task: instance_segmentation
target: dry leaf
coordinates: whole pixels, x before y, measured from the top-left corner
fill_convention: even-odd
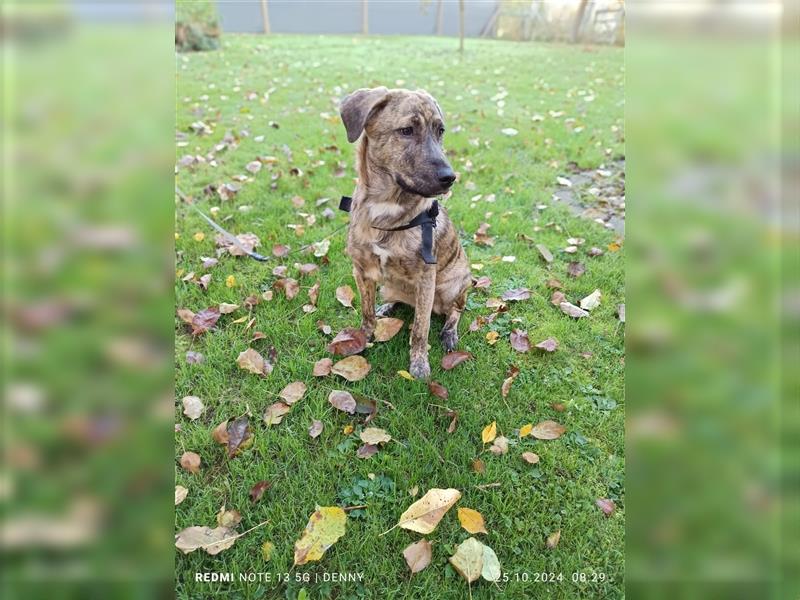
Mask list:
[[[326,376],[330,374],[333,362],[330,358],[323,358],[315,363],[313,369],[313,376],[318,377]]]
[[[446,388],[440,384],[432,381],[428,385],[430,393],[435,396],[443,400],[447,400],[449,394]]]
[[[285,403],[291,406],[296,402],[303,398],[307,390],[307,386],[303,382],[297,381],[289,384],[279,393],[279,397],[284,400]]]
[[[561,530],[558,530],[546,538],[546,545],[548,549],[554,549],[559,543],[561,535]]]
[[[501,299],[505,301],[520,301],[529,299],[531,295],[529,289],[525,288],[519,288],[515,289],[508,290],[502,294]]]
[[[496,554],[488,545],[483,544],[483,565],[481,571],[481,575],[485,580],[493,582],[498,582],[502,574],[500,564]]]
[[[458,546],[454,555],[449,558],[449,562],[460,575],[469,583],[476,581],[481,575],[483,567],[483,544],[474,538],[470,537]]]
[[[501,386],[501,395],[503,398],[507,397],[510,391],[511,386],[516,378],[516,375],[513,375],[506,378],[503,382]]]
[[[351,382],[363,379],[369,372],[371,368],[370,365],[365,358],[359,355],[353,355],[343,359],[333,365],[331,372],[344,378]]]
[[[285,278],[276,281],[273,285],[273,287],[283,290],[287,300],[291,300],[296,297],[300,290],[299,282],[292,278]]]
[[[191,324],[193,328],[192,335],[198,335],[206,332],[214,326],[220,317],[220,314],[218,306],[213,306],[199,312],[192,317]]]
[[[383,342],[388,341],[394,337],[403,327],[404,323],[403,319],[391,318],[381,318],[377,320],[374,335],[374,342]]]
[[[548,338],[542,341],[535,345],[536,348],[544,350],[547,352],[553,352],[559,347],[558,341],[554,338]]]
[[[545,420],[533,427],[531,434],[534,438],[545,440],[551,440],[559,438],[566,430],[564,426],[552,420]]]
[[[180,504],[185,500],[188,495],[188,489],[179,485],[175,485],[175,506]]]
[[[201,457],[197,454],[193,452],[184,452],[180,459],[180,463],[183,468],[188,471],[194,474],[198,473],[200,469],[201,461]]]
[[[568,275],[577,278],[581,276],[585,273],[585,267],[582,263],[578,262],[570,262],[567,267],[567,271]]]
[[[512,348],[517,351],[523,353],[529,351],[531,347],[527,332],[522,330],[514,329],[510,335],[510,343]]]
[[[582,318],[588,316],[589,314],[588,312],[568,302],[565,301],[560,303],[560,308],[563,312],[571,317],[576,318]]]
[[[412,574],[419,572],[425,568],[430,564],[432,556],[432,550],[430,542],[424,538],[407,546],[403,552],[403,555]]]
[[[352,303],[354,299],[354,293],[350,286],[343,286],[337,287],[335,294],[336,298],[342,305],[346,307],[353,308]]]
[[[495,420],[492,423],[488,425],[482,430],[481,437],[484,444],[492,442],[496,438],[497,432],[497,425]]]
[[[392,438],[385,430],[373,427],[368,427],[361,432],[359,438],[366,444],[376,445],[380,443],[388,443]]]
[[[322,432],[324,428],[323,423],[319,420],[313,420],[311,425],[308,431],[311,438],[314,439],[318,437]]]
[[[455,489],[444,489],[432,488],[421,499],[411,505],[401,516],[396,526],[419,533],[428,534],[434,530],[443,516],[461,496],[461,492]]]
[[[330,404],[339,410],[346,412],[350,414],[354,414],[356,409],[356,402],[352,395],[349,392],[340,390],[333,390],[329,395],[328,400]]]
[[[237,363],[241,369],[243,369],[255,374],[265,376],[269,375],[272,372],[273,368],[269,361],[263,358],[257,351],[252,348],[248,348],[248,349],[240,353],[237,359]]]
[[[203,526],[194,526],[185,529],[178,533],[175,538],[175,546],[185,554],[192,552],[198,549],[202,549],[211,555],[215,555],[232,546],[235,542],[237,538],[235,530],[224,527],[211,528]]]
[[[204,362],[205,358],[203,354],[198,352],[192,351],[186,351],[186,364],[200,364]]]
[[[611,516],[614,512],[616,507],[612,499],[601,498],[596,499],[596,505],[600,508],[607,517]]]
[[[465,361],[472,358],[472,354],[467,352],[459,351],[455,351],[447,354],[442,357],[441,365],[444,370],[450,370]]]
[[[345,532],[347,515],[341,507],[318,507],[309,520],[301,538],[295,543],[294,552],[294,565],[303,565],[310,561],[317,561],[321,559],[327,549],[343,536]]]
[[[485,463],[479,458],[475,458],[472,463],[472,467],[475,472],[481,474],[485,473]]]
[[[602,294],[599,289],[595,289],[591,294],[587,296],[580,300],[580,308],[585,310],[590,311],[600,305]]]
[[[464,507],[459,507],[457,512],[459,521],[462,527],[471,534],[484,533],[488,534],[485,525],[483,517],[481,513],[473,509]]]
[[[183,409],[183,413],[191,420],[195,420],[199,418],[204,410],[204,406],[200,398],[196,396],[187,396],[182,399]]]
[[[337,355],[347,356],[359,353],[365,349],[367,345],[367,337],[363,330],[354,328],[345,328],[328,344],[327,351]]]
[[[542,244],[537,244],[536,247],[542,257],[547,263],[553,263],[553,258],[552,254],[547,247]]]
[[[557,290],[553,292],[550,300],[552,304],[559,307],[561,303],[566,301],[566,295],[560,291]]]
[[[457,427],[458,421],[458,411],[448,411],[446,415],[452,419],[447,429],[447,433],[450,434],[454,433]]]
[[[539,456],[532,452],[524,452],[521,456],[523,460],[524,460],[530,464],[537,464],[539,461]]]
[[[249,495],[252,502],[257,502],[263,495],[266,491],[272,487],[272,485],[269,481],[262,480],[253,485],[249,491]]]
[[[290,407],[282,402],[277,402],[267,407],[263,419],[268,426],[280,424],[284,416],[290,411]]]
[[[218,306],[220,314],[228,314],[233,312],[240,307],[238,304],[220,303]]]
[[[252,444],[248,418],[247,416],[243,416],[236,419],[227,426],[227,434],[228,438],[227,445],[228,457],[231,458],[242,448],[248,446],[248,439]]]
[[[275,548],[274,544],[268,541],[265,541],[262,546],[262,557],[265,562],[270,560]]]
[[[240,513],[235,510],[226,510],[223,505],[217,515],[217,522],[219,526],[231,529],[235,528],[240,523],[242,518]]]
[[[493,445],[489,449],[493,454],[498,455],[505,455],[508,451],[508,439],[504,436],[498,436],[494,441]]]
[[[499,333],[496,331],[489,331],[486,335],[486,340],[489,345],[492,345],[497,344],[496,343],[499,338]]]
[[[364,444],[359,447],[356,454],[359,459],[365,459],[369,458],[378,452],[378,446],[373,444]]]
[[[229,438],[227,433],[228,419],[226,419],[219,424],[218,424],[212,432],[212,438],[219,444],[227,446]]]

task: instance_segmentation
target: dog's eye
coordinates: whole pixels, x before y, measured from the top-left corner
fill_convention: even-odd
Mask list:
[[[404,136],[409,136],[413,135],[413,128],[411,127],[404,127],[399,129],[400,134]]]

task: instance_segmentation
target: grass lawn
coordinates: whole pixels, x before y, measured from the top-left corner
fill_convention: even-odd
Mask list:
[[[341,230],[331,236],[327,261],[302,252],[263,263],[223,253],[217,265],[205,271],[201,257],[215,257],[214,232],[183,203],[176,204],[176,304],[195,311],[224,302],[242,306],[219,320],[215,330],[193,339],[186,325],[176,317],[176,484],[189,488],[188,497],[176,509],[176,531],[192,525],[214,526],[220,505],[241,511],[240,532],[269,520],[215,557],[200,551],[176,557],[178,598],[466,598],[467,584],[446,561],[469,534],[460,527],[454,507],[430,536],[434,559],[424,571],[410,577],[401,551],[424,536],[398,528],[381,537],[413,501],[409,489],[458,488],[463,494],[457,505],[481,511],[489,533],[476,536],[495,550],[505,576],[497,586],[482,580],[472,583],[472,597],[622,598],[624,594],[624,329],[615,312],[624,301],[624,248],[613,252],[614,232],[551,201],[559,176],[569,177],[571,165],[593,170],[623,155],[623,50],[468,40],[463,58],[457,54],[457,40],[429,38],[269,37],[226,35],[220,51],[177,56],[177,156],[215,154],[214,161],[178,167],[177,185],[230,232],[257,234],[265,255],[278,243],[297,249],[326,237],[348,220],[339,210],[330,220],[321,214],[354,188],[353,152],[335,108],[338,99],[353,89],[380,85],[427,89],[439,100],[447,119],[446,149],[460,178],[446,204],[477,275],[491,278],[490,288],[473,290],[461,326],[459,347],[475,357],[448,372],[440,368],[439,319],[434,319],[430,338],[432,378],[450,390],[447,401],[431,396],[425,383],[406,380],[396,372],[408,368],[408,330],[363,352],[373,369],[365,379],[352,384],[336,376],[312,377],[312,368],[331,339],[317,328],[320,319],[336,331],[359,324],[358,314],[334,299],[338,285],[355,288]],[[319,562],[293,568],[293,547],[316,506],[349,506],[367,503],[367,510],[349,514],[346,533]],[[395,439],[369,460],[356,457],[363,420],[333,409],[326,398],[334,388],[376,400],[380,410],[371,425],[385,429]],[[217,423],[250,412],[254,444],[232,460],[210,435]],[[573,320],[551,304],[550,278],[561,280],[566,297],[574,303],[599,288],[603,301],[587,318]],[[285,384],[303,380],[309,390],[279,425],[267,427],[260,418]],[[273,373],[265,379],[239,369],[235,359],[249,344],[255,330],[267,336],[251,344],[266,357],[271,346],[278,353]],[[531,299],[509,303],[508,311],[474,333],[467,328],[476,317],[492,313],[485,301],[517,286],[531,289]],[[301,283],[300,294],[290,301],[277,289],[272,299],[245,310],[243,299],[272,289],[278,264]],[[551,442],[517,437],[519,427],[547,419],[563,423],[568,433]],[[553,336],[561,346],[553,353],[514,351],[508,340],[513,328],[526,330],[533,344]],[[481,430],[493,421],[510,441],[508,454],[496,456],[481,444]],[[181,397],[198,395],[207,407],[200,418],[192,422],[182,414]],[[205,187],[235,182],[237,174],[250,177],[233,198],[225,201]],[[194,582],[196,572],[232,572],[236,582],[217,584]],[[184,450],[202,455],[202,469],[194,476],[177,465]],[[364,573],[361,583],[314,582],[326,573]],[[269,480],[273,487],[254,505],[247,493],[256,481]],[[239,573],[271,572],[272,583],[239,583]],[[506,399],[501,396],[501,385],[511,364],[521,370]],[[486,221],[495,246],[476,245],[472,234]],[[319,280],[318,311],[306,315],[307,289]],[[459,415],[457,431],[447,434],[448,420],[435,405],[447,406]],[[597,498],[613,498],[618,508],[609,518],[594,504]],[[191,272],[213,276],[207,290],[182,278]],[[586,273],[576,279],[566,272],[569,261],[583,262]],[[568,237],[586,238],[575,255],[564,253]],[[325,423],[321,437],[312,440],[307,431],[314,418]],[[295,263],[318,262],[313,275],[301,278]],[[215,151],[228,131],[239,139],[236,147]],[[524,450],[538,453],[541,463],[532,467],[519,458]],[[244,166],[269,155],[260,172],[252,176]],[[535,246],[544,243],[555,257],[548,265]],[[205,355],[202,364],[187,364],[188,349]],[[560,529],[558,547],[546,549],[545,538]],[[266,563],[260,547],[269,540],[276,548]],[[542,573],[562,574],[562,581],[539,582]],[[481,475],[471,465],[479,455],[487,467]],[[205,134],[191,130],[197,120],[209,126]],[[494,346],[486,341],[490,330],[500,334]],[[275,582],[278,573],[289,573],[290,582]],[[602,248],[604,255],[589,257],[590,247]],[[411,310],[397,315],[410,323]]]

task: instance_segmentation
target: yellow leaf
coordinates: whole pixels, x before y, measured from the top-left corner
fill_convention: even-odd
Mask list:
[[[404,370],[400,370],[396,373],[405,379],[413,381],[413,377],[408,371]]]
[[[520,428],[519,432],[519,436],[520,438],[528,436],[531,432],[533,428],[533,427],[532,423],[528,423]]]
[[[457,547],[456,553],[448,560],[458,573],[469,583],[476,581],[480,577],[483,567],[484,545],[474,538],[470,537]]]
[[[236,284],[236,280],[234,276],[233,275],[229,275],[226,279],[225,281],[226,287],[231,288],[235,286]]]
[[[318,507],[316,511],[312,514],[301,538],[295,544],[294,565],[303,565],[310,561],[316,561],[320,560],[328,548],[344,535],[347,516],[343,509],[339,507]]]
[[[497,432],[496,420],[482,430],[481,436],[484,444],[492,442],[496,438]]]
[[[181,236],[180,233],[176,232],[175,231],[174,238],[175,240],[179,240]]]
[[[195,241],[201,242],[205,239],[205,235],[204,232],[199,231],[195,233],[193,237]]]
[[[354,428],[352,425],[348,425],[344,426],[342,431],[344,435],[349,435],[353,432]]]
[[[262,557],[264,561],[269,561],[274,550],[275,546],[271,542],[267,541],[262,546]]]
[[[458,500],[461,496],[461,492],[455,489],[442,489],[432,488],[421,499],[411,505],[401,516],[396,526],[423,534],[429,534],[434,530],[443,516]]]
[[[458,507],[458,519],[464,529],[470,533],[474,534],[481,533],[488,533],[486,529],[483,517],[481,513],[473,509],[462,507]]]
[[[486,335],[486,339],[489,345],[492,345],[497,344],[496,343],[499,338],[499,333],[496,331],[489,331]]]

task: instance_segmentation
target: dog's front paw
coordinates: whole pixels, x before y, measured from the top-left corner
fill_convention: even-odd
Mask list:
[[[431,369],[427,357],[418,357],[411,360],[409,371],[414,378],[422,380],[430,378]]]
[[[456,329],[443,329],[440,335],[440,339],[443,346],[446,352],[451,352],[456,349],[458,341],[458,334]]]
[[[371,323],[362,323],[361,328],[360,326],[361,331],[365,334],[368,342],[372,342],[374,338],[375,323],[369,324]]]

